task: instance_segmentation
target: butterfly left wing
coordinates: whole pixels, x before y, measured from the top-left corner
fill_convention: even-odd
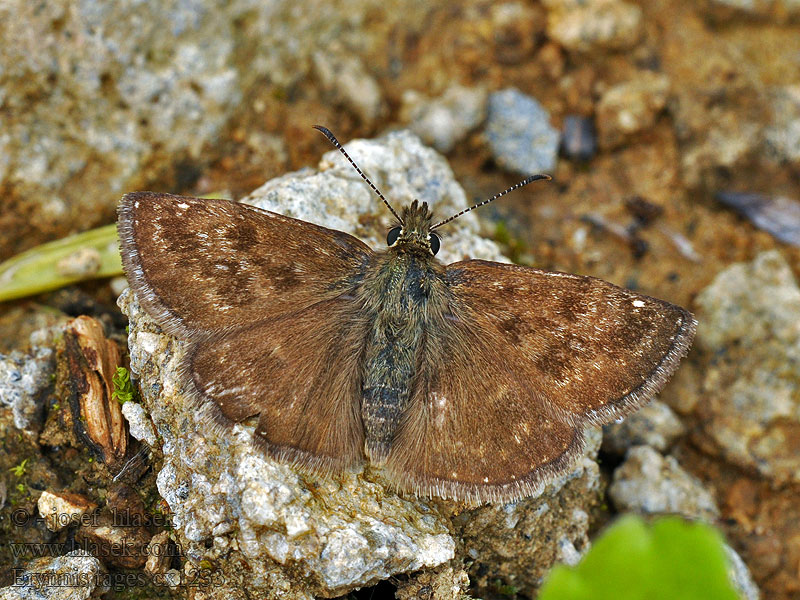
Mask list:
[[[418,374],[412,396],[386,463],[391,477],[402,489],[475,501],[508,501],[532,494],[542,484],[567,471],[583,449],[583,425],[604,423],[633,411],[651,398],[662,387],[688,349],[695,331],[695,319],[684,309],[592,278],[475,260],[449,264],[445,276],[450,295],[446,312],[427,323],[424,347],[418,358]]]

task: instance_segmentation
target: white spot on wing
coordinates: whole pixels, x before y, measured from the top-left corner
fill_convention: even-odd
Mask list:
[[[646,304],[642,301],[637,299],[633,301],[633,306],[639,308],[646,306],[644,305]]]

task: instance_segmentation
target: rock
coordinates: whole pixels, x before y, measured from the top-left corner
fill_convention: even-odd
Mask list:
[[[153,448],[157,444],[157,434],[154,427],[142,405],[135,402],[126,402],[121,407],[122,413],[128,423],[131,436],[140,441],[143,441]]]
[[[152,578],[165,574],[169,569],[169,567],[176,554],[176,550],[170,540],[168,531],[162,531],[152,537],[147,547],[145,552],[147,559],[143,570]]]
[[[286,465],[267,459],[252,446],[253,423],[241,423],[228,430],[211,424],[182,391],[185,384],[180,366],[187,346],[162,333],[127,290],[118,303],[129,316],[131,369],[139,376],[143,404],[156,428],[163,462],[157,477],[158,490],[171,509],[175,540],[185,554],[187,569],[206,561],[215,566],[225,583],[209,592],[211,598],[237,597],[242,589],[261,597],[303,597],[340,595],[400,573],[438,568],[452,560],[461,560],[454,519],[461,513],[459,524],[473,521],[462,504],[402,496],[387,488],[376,468],[324,478],[303,475]],[[336,150],[324,155],[319,171],[307,169],[274,179],[255,191],[246,201],[260,207],[341,230],[354,231],[374,248],[384,245],[389,213]],[[346,144],[347,151],[396,206],[417,198],[429,202],[442,218],[468,205],[465,196],[444,159],[404,130],[376,140],[357,140]],[[557,529],[578,543],[587,534],[588,520],[574,517],[585,513],[597,499],[600,482],[596,462],[586,457],[570,478],[551,484],[539,498],[526,499],[507,507],[485,507],[481,523],[504,523],[488,531],[511,540],[517,519],[524,518],[527,531],[547,529],[536,521],[540,511],[547,523],[564,523]],[[471,255],[492,260],[502,259],[496,244],[479,237],[477,219],[471,212],[455,222],[439,254],[446,263]],[[556,539],[535,542],[543,554],[535,563],[543,572],[558,555]],[[475,549],[480,561],[483,548],[501,548],[502,542],[483,538]],[[531,565],[515,563],[512,568],[528,573]],[[559,497],[561,486],[570,489],[569,500]],[[562,503],[570,508],[564,515],[559,509]]]
[[[526,60],[534,50],[545,29],[545,17],[543,9],[539,5],[514,0],[494,3],[490,5],[490,17],[492,44],[494,52],[493,60],[501,64],[517,64]]]
[[[748,61],[742,60],[741,47],[724,36],[719,36],[716,28],[710,27],[696,12],[683,12],[671,33],[666,37],[660,51],[660,63],[671,82],[668,110],[673,121],[672,127],[680,146],[681,177],[685,185],[691,188],[716,189],[730,183],[728,174],[749,167],[763,151],[764,116],[768,114],[767,95],[761,83],[752,74]]]
[[[456,569],[448,565],[443,567],[422,572],[404,581],[399,582],[395,595],[396,600],[468,600],[467,592],[470,584],[469,575],[462,569]]]
[[[649,446],[635,446],[629,449],[624,462],[614,471],[613,480],[608,490],[609,496],[619,511],[633,511],[648,514],[676,513],[688,517],[712,521],[719,516],[719,511],[712,496],[695,477],[684,471],[672,456],[665,457]]]
[[[573,160],[582,161],[588,161],[595,155],[597,148],[597,141],[594,124],[590,118],[577,115],[569,115],[564,118],[564,123],[562,139],[562,150],[565,156]]]
[[[550,37],[569,50],[588,52],[603,50],[620,50],[634,47],[643,34],[642,11],[638,6],[617,0],[542,0],[548,11],[547,33]]]
[[[685,433],[686,428],[671,408],[662,402],[654,400],[620,422],[616,422],[604,427],[603,449],[608,452],[616,454],[624,454],[630,446],[641,445],[646,445],[662,452],[667,451],[676,439]]]
[[[524,597],[535,597],[542,580],[554,563],[573,560],[589,547],[589,512],[601,503],[603,488],[598,465],[595,459],[602,437],[599,427],[587,431],[587,455],[578,463],[574,472],[556,482],[552,488],[560,490],[557,495],[549,494],[514,504],[489,506],[459,515],[454,520],[469,566],[471,580],[483,597],[490,597],[489,590],[495,587],[498,579]]]
[[[53,492],[46,490],[41,493],[37,502],[38,512],[43,517],[46,526],[50,531],[57,532],[68,526],[80,523],[83,516],[95,510],[98,505],[79,494],[64,491],[58,492]]]
[[[773,118],[765,131],[765,148],[768,154],[779,162],[789,162],[800,165],[800,85],[796,84],[775,88],[770,94]],[[798,12],[800,12],[800,3],[798,3]]]
[[[800,14],[800,4],[795,0],[712,0],[711,4],[741,12],[747,13],[761,17],[772,17],[778,22],[783,22]]]
[[[436,148],[439,152],[446,153],[450,151],[486,118],[488,93],[482,88],[469,88],[458,85],[452,85],[441,96],[432,100],[413,90],[407,90],[403,95],[403,105],[401,109],[401,120],[408,123],[409,128],[427,144]]]
[[[103,558],[104,563],[127,569],[134,569],[143,567],[147,561],[146,549],[152,537],[145,527],[133,521],[129,521],[127,515],[121,514],[112,515],[111,511],[103,511],[90,523],[83,524],[78,529],[75,536],[76,541],[84,547],[92,549],[93,553]]]
[[[22,430],[35,431],[40,428],[45,397],[52,384],[52,378],[55,368],[54,354],[52,348],[44,347],[34,347],[29,355],[15,350],[9,354],[0,354],[0,402],[12,408],[15,428]]]
[[[699,324],[696,344],[705,354],[703,389],[696,411],[701,420],[704,434],[695,439],[707,451],[718,454],[736,465],[754,470],[777,483],[800,481],[800,455],[797,451],[797,436],[800,431],[800,292],[791,269],[778,250],[760,253],[752,262],[732,265],[720,273],[695,299]]]
[[[612,148],[622,144],[635,134],[650,129],[655,123],[658,115],[665,107],[670,86],[669,79],[665,76],[646,71],[631,80],[611,87],[601,97],[596,108],[596,119],[600,144],[604,148]]]
[[[212,0],[117,3],[91,1],[74,5],[50,3],[38,9],[25,0],[4,1],[0,35],[5,42],[0,49],[0,95],[4,108],[0,147],[0,184],[6,190],[0,212],[0,242],[0,260],[43,241],[107,222],[123,190],[137,189],[158,176],[169,188],[173,166],[176,185],[188,188],[207,160],[220,159],[219,151],[207,158],[205,149],[214,146],[232,117],[250,109],[240,103],[268,89],[265,95],[279,98],[311,82],[312,56],[340,42],[359,63],[385,50],[389,29],[403,37],[423,26],[431,13],[428,5],[405,1],[384,5],[358,0],[345,8],[318,1],[301,11],[292,0],[220,3]],[[372,119],[378,104],[374,78],[346,68],[333,87],[348,98],[346,106],[362,118]],[[167,172],[159,176],[147,166],[156,164]]]
[[[22,569],[13,569],[13,584],[0,589],[0,600],[85,600],[91,597],[99,597],[109,590],[105,572],[99,560],[84,550],[75,550],[63,556],[39,558],[31,561]]]
[[[365,124],[372,125],[382,112],[382,96],[380,88],[375,80],[368,72],[358,56],[346,53],[338,44],[331,48],[325,49],[314,53],[312,59],[314,73],[322,88],[334,102],[347,108]]]
[[[523,175],[552,172],[555,168],[560,136],[559,132],[550,124],[549,114],[536,100],[513,88],[491,93],[489,99],[488,118],[486,126],[486,136],[492,154],[499,165],[508,170]]]
[[[728,571],[728,575],[735,588],[741,600],[760,600],[760,590],[754,581],[750,570],[736,551],[725,543],[724,548],[730,565]]]

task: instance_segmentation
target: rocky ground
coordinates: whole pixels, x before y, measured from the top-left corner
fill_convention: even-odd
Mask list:
[[[791,0],[702,1],[543,0],[539,2],[306,2],[176,2],[147,4],[9,1],[1,10],[0,87],[0,260],[47,240],[111,222],[121,193],[146,188],[195,195],[214,192],[355,233],[377,248],[384,238],[385,211],[345,166],[311,124],[326,124],[346,145],[389,198],[424,197],[446,212],[487,197],[533,172],[551,173],[554,182],[534,184],[454,223],[443,243],[443,259],[479,256],[594,276],[688,307],[700,321],[695,345],[672,381],[653,404],[592,438],[578,469],[536,498],[506,507],[473,508],[392,495],[376,473],[355,474],[334,485],[307,480],[250,452],[245,428],[228,435],[210,428],[182,398],[177,363],[182,347],[156,329],[128,291],[120,301],[131,327],[116,305],[122,283],[96,282],[0,306],[0,536],[18,545],[2,547],[0,585],[12,585],[17,567],[32,573],[83,574],[97,585],[50,589],[51,597],[127,596],[134,591],[177,597],[244,597],[241,588],[274,597],[342,594],[376,584],[403,597],[534,595],[551,563],[577,561],[596,531],[620,512],[676,513],[714,523],[742,560],[743,595],[770,598],[800,598],[800,161],[800,8]],[[141,381],[141,397],[130,403],[109,402],[114,363],[130,364]],[[60,544],[59,558],[14,556],[15,548],[44,542]],[[91,545],[102,561],[74,547]],[[135,549],[129,554],[111,552],[115,544]]]

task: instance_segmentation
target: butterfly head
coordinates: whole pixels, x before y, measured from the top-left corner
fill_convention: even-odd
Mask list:
[[[427,203],[416,200],[402,210],[401,224],[391,229],[386,237],[388,246],[399,251],[435,255],[440,249],[440,240],[436,234],[431,232],[432,214],[428,207]]]

